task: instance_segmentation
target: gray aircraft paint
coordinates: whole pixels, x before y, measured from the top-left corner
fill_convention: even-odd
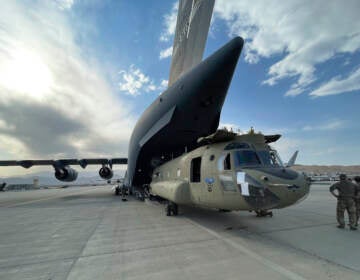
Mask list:
[[[215,0],[180,0],[176,26],[171,65],[169,79],[169,87],[182,75],[201,62],[202,60],[204,50]]]

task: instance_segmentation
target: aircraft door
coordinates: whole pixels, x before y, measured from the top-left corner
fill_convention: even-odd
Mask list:
[[[190,181],[193,183],[197,183],[201,182],[201,157],[195,157],[197,158],[193,158],[191,162],[191,166]]]
[[[203,198],[203,193],[201,179],[201,163],[202,159],[200,155],[199,157],[192,158],[190,164],[190,180],[191,192],[194,200],[198,203],[202,203],[204,199]]]

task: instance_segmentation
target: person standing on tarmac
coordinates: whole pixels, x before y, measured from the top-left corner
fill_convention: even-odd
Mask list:
[[[357,190],[355,199],[356,215],[356,221],[355,225],[358,226],[359,219],[360,215],[360,176],[356,176],[354,179],[356,184],[357,184]]]
[[[355,226],[356,222],[355,196],[356,195],[357,185],[348,180],[346,174],[340,174],[340,181],[332,185],[329,190],[333,196],[337,198],[337,220],[339,224],[337,228],[345,228],[344,212],[347,210],[349,218],[349,222],[350,230],[357,230],[357,227]],[[335,190],[337,190],[338,194],[335,193]]]

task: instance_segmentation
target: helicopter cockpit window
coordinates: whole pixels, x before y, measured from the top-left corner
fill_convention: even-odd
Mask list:
[[[242,166],[254,166],[261,165],[260,159],[259,158],[255,151],[251,150],[240,150],[234,152],[235,164],[237,167]]]
[[[223,149],[226,150],[241,149],[250,149],[250,146],[246,143],[240,143],[234,142],[229,144]]]
[[[283,165],[283,164],[280,158],[275,150],[265,150],[261,151],[258,151],[258,154],[261,159],[262,163],[267,166],[277,166],[282,167]]]

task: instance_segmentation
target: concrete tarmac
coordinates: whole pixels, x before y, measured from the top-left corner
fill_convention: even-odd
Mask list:
[[[327,185],[314,185],[308,198],[301,203],[289,208],[274,211],[274,217],[256,218],[254,213],[244,212],[223,213],[213,210],[185,207],[180,208],[180,215],[176,217],[166,217],[163,205],[153,202],[141,202],[130,198],[126,203],[111,193],[111,187],[77,187],[65,189],[39,190],[20,192],[8,192],[0,193],[0,279],[207,279],[360,279],[360,232],[347,229],[343,230],[336,228],[335,210],[337,202],[330,196]]]

